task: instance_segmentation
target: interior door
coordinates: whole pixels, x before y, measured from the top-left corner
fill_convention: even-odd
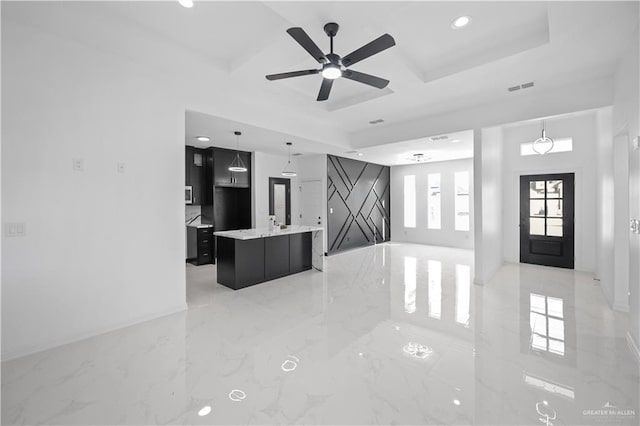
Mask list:
[[[286,178],[275,178],[269,177],[269,215],[276,215],[276,223],[290,225],[291,223],[291,209],[290,186],[290,179]]]
[[[574,261],[574,173],[564,174],[530,175],[520,177],[520,262],[573,269]]]
[[[313,226],[322,226],[322,182],[319,180],[314,180],[312,181],[303,181],[301,185],[301,212],[300,217],[302,225]]]

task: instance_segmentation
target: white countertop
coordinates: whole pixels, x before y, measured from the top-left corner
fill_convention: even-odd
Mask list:
[[[323,231],[322,227],[290,225],[286,228],[275,231],[267,228],[257,228],[241,230],[221,231],[213,232],[217,236],[244,240],[283,235],[316,231]]]

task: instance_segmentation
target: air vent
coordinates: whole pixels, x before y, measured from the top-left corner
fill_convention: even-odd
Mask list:
[[[443,136],[439,136],[431,137],[430,140],[434,142],[448,139],[448,136],[446,135],[441,135]]]
[[[522,89],[526,89],[534,86],[534,82],[527,82],[529,83],[524,83],[520,85],[510,87],[507,89],[509,92],[513,92]]]
[[[290,154],[295,157],[304,155],[301,153],[292,153],[294,154]]]
[[[384,120],[382,119],[377,119],[375,120],[369,121],[369,124],[376,125],[374,124],[378,124],[384,122]]]
[[[355,150],[353,150],[345,152],[345,154],[355,154],[359,152]]]

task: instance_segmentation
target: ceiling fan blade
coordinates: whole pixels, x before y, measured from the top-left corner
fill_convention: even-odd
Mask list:
[[[321,71],[313,68],[309,70],[305,70],[273,74],[265,76],[265,78],[272,81],[275,80],[283,79],[287,78],[303,76],[308,75],[317,74]]]
[[[317,101],[323,101],[328,99],[334,79],[328,79],[324,78],[317,99]]]
[[[395,46],[395,41],[392,36],[388,34],[385,34],[356,50],[342,58],[342,63],[346,68],[369,57],[389,48]]]
[[[293,38],[315,59],[320,63],[323,63],[327,61],[325,55],[315,43],[311,39],[302,28],[298,27],[292,27],[287,30],[287,33]]]
[[[381,89],[385,88],[389,84],[389,80],[377,77],[372,75],[351,70],[345,70],[342,76],[345,78],[362,83]]]

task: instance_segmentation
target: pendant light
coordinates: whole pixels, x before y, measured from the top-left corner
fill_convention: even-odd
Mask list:
[[[246,166],[240,157],[239,144],[239,140],[241,133],[240,131],[233,131],[237,139],[237,150],[236,155],[234,159],[229,166],[228,170],[234,172],[247,172],[247,168]]]
[[[288,147],[288,162],[285,168],[281,174],[282,176],[291,177],[297,176],[297,174],[291,167],[291,161],[290,163],[291,155],[291,149],[292,143],[290,142],[285,142]]]
[[[542,136],[533,142],[532,149],[538,154],[543,155],[549,153],[553,149],[554,145],[554,141],[550,138],[546,137],[545,123],[543,120],[542,127]]]

